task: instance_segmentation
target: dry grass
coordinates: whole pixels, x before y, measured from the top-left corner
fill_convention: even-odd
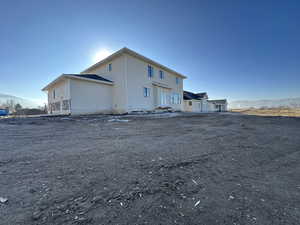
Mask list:
[[[267,116],[281,116],[296,117],[300,117],[300,108],[293,109],[289,108],[274,108],[270,109],[233,109],[230,111],[234,112],[238,112],[244,114],[250,115]]]

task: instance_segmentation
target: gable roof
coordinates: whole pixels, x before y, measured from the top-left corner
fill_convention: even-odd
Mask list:
[[[42,89],[42,91],[45,91],[58,82],[66,78],[77,79],[99,83],[112,85],[113,83],[113,81],[111,81],[100,76],[96,74],[63,74],[57,78]]]
[[[208,100],[208,102],[216,104],[226,104],[227,103],[227,99],[220,99],[218,100]]]
[[[201,92],[203,93],[197,93],[195,94],[201,98],[208,98],[208,96],[206,92]]]
[[[207,93],[205,92],[201,93],[197,93],[197,94],[191,92],[185,91],[184,90],[183,95],[184,100],[200,100],[204,98],[207,98]]]
[[[184,79],[187,78],[187,77],[165,66],[138,53],[132,50],[125,47],[121,49],[112,54],[104,59],[89,67],[80,73],[87,73],[93,69],[94,69],[102,65],[107,63],[125,53],[126,53],[132,56],[140,59],[148,63],[156,66],[162,68],[162,69],[171,73],[173,73],[180,77]]]
[[[64,74],[66,75],[78,77],[90,79],[103,81],[112,83],[112,81],[104,78],[96,74]]]

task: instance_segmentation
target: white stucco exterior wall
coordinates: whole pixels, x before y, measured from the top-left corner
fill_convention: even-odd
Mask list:
[[[189,112],[203,112],[202,104],[202,100],[184,100],[184,111]],[[193,105],[190,105],[190,101],[191,103]]]
[[[159,106],[160,106],[159,97],[158,98],[158,103],[155,98],[162,92],[164,92],[169,96],[167,103],[161,106],[169,106],[176,110],[183,110],[183,79],[176,75],[168,72],[163,69],[156,66],[150,64],[144,61],[130,55],[126,54],[127,62],[127,85],[128,111],[141,110],[152,110]],[[180,104],[171,104],[170,97],[172,93],[176,93],[180,94],[181,102]],[[148,65],[152,66],[154,73],[151,79],[148,76]],[[145,87],[150,89],[150,97],[144,97],[143,88]],[[153,85],[154,81],[155,83],[159,83],[169,88],[158,87]],[[164,79],[160,79],[159,74],[159,70],[162,70],[164,73]],[[179,82],[180,83],[176,84],[176,77],[179,77]]]
[[[210,112],[215,112],[216,110],[215,104],[211,103],[212,102],[208,102],[208,108]]]
[[[187,112],[192,112],[193,108],[192,110],[192,106],[188,103],[193,101],[191,100],[184,100],[184,111]]]
[[[203,99],[201,100],[202,106],[202,112],[210,112],[210,110],[208,104],[207,99]]]
[[[89,71],[90,72],[87,73],[100,75],[101,77],[105,78],[114,82],[114,87],[113,85],[111,93],[112,95],[112,109],[114,113],[123,113],[127,112],[127,106],[126,85],[126,59],[124,55],[121,56],[116,58],[109,62]],[[112,65],[112,69],[110,72],[108,69],[108,65],[110,64]]]
[[[74,79],[70,79],[71,106],[71,114],[80,114],[103,113],[112,113],[112,86],[110,85],[103,84],[92,82]]]
[[[189,112],[213,112],[217,111],[217,109],[213,103],[207,101],[207,99],[198,100],[192,99],[194,100],[184,100],[184,111]],[[192,102],[192,105],[189,104],[189,102]],[[223,107],[222,108],[223,110]]]
[[[90,69],[88,73],[97,74],[114,82],[114,86],[112,88],[112,109],[114,113],[123,113],[138,110],[154,110],[158,103],[156,105],[153,82],[161,83],[169,87],[168,89],[160,87],[157,88],[156,94],[160,94],[161,92],[165,92],[169,95],[176,93],[180,94],[181,104],[171,104],[170,100],[163,106],[169,106],[176,110],[183,110],[183,79],[175,74],[170,73],[158,67],[151,65],[154,69],[154,75],[152,79],[148,79],[148,63],[140,59],[127,54],[124,54],[94,69]],[[145,87],[150,88],[150,97],[144,97],[143,88]],[[159,70],[164,71],[164,78],[162,81],[159,77]],[[112,71],[108,71],[108,65],[112,63]],[[179,78],[179,84],[176,84],[176,80],[175,76]]]

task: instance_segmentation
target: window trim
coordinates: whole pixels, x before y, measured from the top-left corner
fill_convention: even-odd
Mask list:
[[[143,87],[143,93],[144,97],[150,97],[151,96],[151,92],[150,88],[146,87]]]
[[[148,78],[151,79],[154,77],[154,70],[153,66],[149,65],[147,66],[148,70],[147,68],[148,74]]]
[[[159,70],[159,76],[161,80],[164,80],[165,76],[164,75],[164,71],[163,70]]]

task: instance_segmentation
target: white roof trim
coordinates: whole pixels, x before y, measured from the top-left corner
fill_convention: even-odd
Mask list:
[[[106,58],[93,65],[81,72],[82,73],[87,73],[91,70],[96,68],[104,64],[109,62],[114,59],[114,58],[119,56],[122,54],[126,53],[130,55],[140,59],[148,63],[156,66],[161,68],[182,78],[182,79],[186,79],[187,77],[165,66],[146,57],[125,47],[124,47]]]
[[[99,80],[95,80],[88,78],[79,77],[65,74],[62,74],[53,81],[51,82],[46,86],[42,89],[42,91],[46,91],[47,90],[52,86],[54,85],[61,80],[66,79],[64,78],[75,79],[83,80],[85,81],[98,83],[103,84],[109,85],[113,85],[113,82],[108,82]]]

